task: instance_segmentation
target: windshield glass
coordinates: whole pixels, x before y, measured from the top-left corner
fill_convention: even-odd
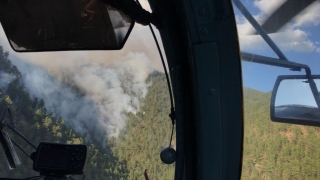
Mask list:
[[[244,112],[245,124],[242,179],[319,179],[320,155],[320,129],[317,127],[277,123],[270,120],[270,105],[272,92],[278,75],[307,75],[304,69],[299,70],[293,67],[282,67],[276,66],[274,62],[268,64],[262,59],[274,60],[282,62],[287,60],[296,63],[307,65],[310,69],[312,75],[320,75],[320,2],[314,0],[304,1],[266,0],[242,1],[234,0],[233,3],[236,20],[242,58],[242,67],[244,99]],[[305,83],[300,86],[302,79],[298,85],[287,84],[288,80],[279,86],[281,95],[277,96],[283,99],[276,99],[277,104],[282,100],[286,102],[286,107],[294,106],[301,107],[299,103],[304,101],[307,95],[314,103],[302,103],[302,105],[312,105],[316,107],[313,94],[311,93],[310,86]],[[270,37],[272,42],[267,43],[259,33],[249,20],[251,15],[262,27],[263,31]],[[305,93],[294,93],[297,92],[302,92],[306,86]],[[273,41],[277,47],[272,45]],[[317,80],[316,85],[320,87]],[[291,112],[292,117],[295,112]]]
[[[168,147],[171,133],[171,121],[168,115],[170,111],[170,103],[168,89],[159,54],[148,26],[143,26],[136,24],[122,51],[94,51],[17,53],[12,50],[2,28],[0,34],[0,112],[4,110],[6,106],[10,107],[17,130],[37,146],[41,142],[55,142],[73,144],[86,144],[88,148],[88,153],[85,171],[85,179],[143,179],[146,169],[150,179],[173,179],[174,173],[174,164],[170,165],[163,164],[160,159],[161,148]],[[16,147],[15,149],[21,162],[16,169],[10,170],[4,153],[0,152],[0,177],[15,178],[25,178],[39,175],[39,173],[32,170],[33,162]],[[7,128],[10,137],[30,155],[35,150]],[[147,0],[142,2],[145,9],[150,10]],[[170,144],[175,148],[175,139]],[[74,176],[78,179],[82,179],[82,176]],[[6,117],[7,121],[11,124],[10,119]]]

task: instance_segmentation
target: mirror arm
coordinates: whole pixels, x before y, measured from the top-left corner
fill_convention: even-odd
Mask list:
[[[320,97],[319,92],[315,83],[313,79],[311,78],[308,79],[309,85],[310,87],[315,100],[319,110],[320,110]]]
[[[305,69],[306,73],[306,74],[310,79],[311,75],[311,71],[308,65],[302,64],[297,63],[289,61],[282,61],[276,58],[273,58],[265,56],[249,53],[245,52],[241,52],[241,59],[245,61],[258,63],[263,64],[280,67],[287,68],[291,68],[291,70],[296,71],[301,71],[301,69]]]
[[[304,68],[305,69],[309,84],[311,90],[314,97],[314,98],[319,110],[320,110],[320,97],[319,92],[315,83],[312,77],[311,76],[311,70],[309,66],[305,65],[304,65],[300,68]]]
[[[301,64],[301,68],[305,69],[306,74],[308,78],[309,79],[313,79],[311,77],[311,70],[309,66],[304,64]],[[314,80],[312,80],[312,81],[313,81]]]
[[[279,59],[254,54],[245,52],[241,52],[241,59],[245,61],[252,62],[269,65],[280,67],[289,68],[294,71],[301,71],[301,69],[305,69],[306,75],[308,79],[309,84],[315,100],[319,109],[320,109],[320,101],[319,92],[315,83],[311,76],[311,70],[309,66],[304,64],[295,63],[290,61],[279,61]]]

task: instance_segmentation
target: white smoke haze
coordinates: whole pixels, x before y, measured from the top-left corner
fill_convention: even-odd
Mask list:
[[[125,127],[126,121],[126,117],[125,113],[129,112],[134,113],[138,112],[140,99],[145,97],[148,90],[148,84],[146,84],[146,79],[152,70],[149,59],[142,53],[130,53],[125,56],[114,59],[112,65],[107,66],[97,63],[93,63],[84,57],[73,63],[71,69],[67,59],[65,63],[56,64],[59,68],[59,74],[50,74],[44,69],[40,67],[32,65],[24,61],[17,59],[11,61],[21,71],[25,87],[32,96],[44,99],[46,108],[51,112],[55,112],[64,118],[67,124],[77,132],[84,134],[89,130],[96,133],[96,137],[100,137],[106,134],[108,138],[118,135],[121,129]]]
[[[14,80],[16,77],[13,75],[8,73],[2,72],[0,72],[0,88],[6,88],[10,82]]]

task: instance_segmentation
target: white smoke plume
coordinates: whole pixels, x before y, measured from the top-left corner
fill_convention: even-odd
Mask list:
[[[135,113],[139,108],[139,102],[141,98],[145,97],[148,89],[148,84],[146,84],[146,79],[152,70],[149,59],[142,53],[130,53],[125,56],[115,59],[111,65],[107,66],[98,63],[94,63],[82,56],[78,61],[74,61],[71,69],[69,62],[56,64],[59,68],[59,74],[48,74],[48,71],[40,67],[32,65],[24,61],[17,59],[13,59],[12,62],[21,71],[25,87],[32,96],[42,98],[48,111],[57,113],[65,119],[66,123],[76,131],[85,134],[88,130],[96,132],[97,137],[105,135],[108,137],[117,136],[126,123],[126,118],[125,113],[130,112]]]

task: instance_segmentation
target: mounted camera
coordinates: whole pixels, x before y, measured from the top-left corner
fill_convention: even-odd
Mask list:
[[[68,175],[72,174],[75,175],[80,175],[84,173],[84,168],[86,163],[87,151],[87,147],[84,145],[79,145],[63,144],[53,143],[41,142],[38,147],[35,153],[34,152],[31,156],[34,162],[33,165],[33,169],[41,174],[45,175],[47,174]]]

